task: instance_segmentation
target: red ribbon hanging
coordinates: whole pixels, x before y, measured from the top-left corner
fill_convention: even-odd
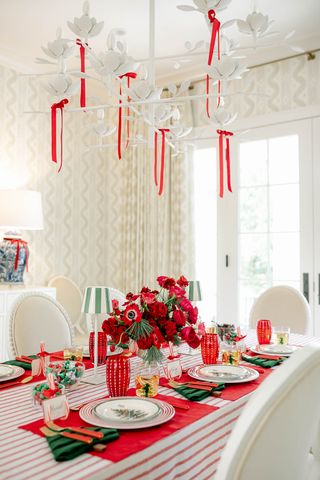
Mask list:
[[[52,161],[57,164],[57,149],[56,145],[57,141],[57,137],[56,116],[57,110],[60,110],[61,119],[60,132],[60,165],[58,170],[58,174],[62,168],[63,158],[63,110],[65,105],[69,102],[68,99],[62,99],[60,102],[56,103],[51,106],[51,139]]]
[[[81,78],[80,83],[81,90],[80,91],[80,107],[86,107],[86,80],[85,78]],[[76,39],[76,44],[80,46],[80,58],[81,72],[85,74],[85,48],[83,44],[80,39]]]
[[[28,273],[28,265],[29,255],[28,242],[25,241],[21,239],[13,238],[8,238],[4,237],[4,240],[12,243],[16,243],[16,253],[14,266],[14,270],[17,270],[18,268],[19,259],[20,249],[22,245],[25,248],[26,252],[26,269]]]
[[[218,41],[218,49],[217,53],[218,57],[218,60],[220,60],[220,21],[216,17],[215,11],[212,9],[208,11],[208,17],[210,22],[212,26],[211,37],[208,56],[208,66],[212,65],[213,56],[215,48],[216,37]],[[206,94],[209,95],[210,91],[210,78],[208,74],[206,77]],[[210,106],[209,97],[206,100],[206,112],[209,119],[210,117]],[[217,106],[221,105],[220,104],[220,90],[221,92],[220,84],[220,80],[218,80],[218,101]]]
[[[122,156],[122,106],[121,108],[122,103],[122,99],[120,98],[119,100],[118,119],[118,159],[121,160]],[[127,87],[129,90],[130,86],[130,79],[134,79],[138,76],[135,72],[127,72],[127,73],[119,77],[121,79],[125,77],[127,78]],[[128,147],[130,139],[130,124],[128,117],[127,119],[126,124],[126,134],[127,132],[126,148]],[[127,117],[130,115],[130,108],[128,105],[127,110]],[[120,82],[120,88],[119,92],[121,97],[122,97],[122,87]],[[128,103],[130,102],[130,98],[128,95]]]
[[[229,136],[233,136],[232,132],[221,130],[217,130],[217,134],[219,135],[219,190],[219,196],[223,199],[224,191],[224,137],[226,140],[226,152],[225,156],[226,160],[227,176],[227,187],[229,192],[232,192],[231,179],[230,155],[230,149]]]
[[[160,177],[160,182],[158,191],[158,195],[161,196],[163,192],[164,184],[165,157],[165,137],[166,133],[170,131],[170,129],[162,128],[161,129],[157,129],[161,132],[162,137],[161,146],[161,154]],[[154,137],[154,177],[155,185],[158,186],[158,167],[157,163],[158,155],[158,132],[155,132]]]

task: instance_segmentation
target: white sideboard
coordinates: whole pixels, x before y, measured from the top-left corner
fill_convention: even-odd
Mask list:
[[[1,286],[0,289],[0,363],[9,359],[8,336],[9,332],[8,325],[8,321],[11,309],[14,303],[18,297],[26,293],[35,292],[40,292],[49,295],[55,299],[56,297],[56,289],[51,287],[40,287],[6,286]]]

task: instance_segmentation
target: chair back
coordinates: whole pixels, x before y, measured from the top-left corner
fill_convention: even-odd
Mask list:
[[[308,334],[312,333],[311,317],[310,308],[304,296],[299,291],[292,287],[284,285],[272,287],[263,292],[257,299],[252,307],[249,318],[249,324],[251,328],[256,328],[257,319],[269,319],[273,326],[283,326],[290,327],[293,332],[303,334]]]
[[[48,286],[56,288],[56,298],[60,304],[64,307],[75,330],[75,334],[83,334],[87,333],[85,321],[81,311],[83,297],[82,293],[80,289],[74,281],[67,277],[63,276],[57,276],[52,278],[48,284]]]
[[[18,297],[11,310],[9,320],[9,342],[12,356],[25,355],[31,355],[39,352],[40,341],[45,341],[45,350],[51,352],[62,350],[64,347],[73,345],[73,328],[66,312],[62,306],[53,298],[43,293],[35,292],[29,292]]]
[[[268,480],[273,479],[308,480],[320,478],[319,461],[311,451],[312,445],[317,435],[320,416],[319,400],[320,392],[320,345],[314,344],[305,347],[296,352],[270,375],[259,387],[245,406],[228,440],[219,464],[215,480]]]

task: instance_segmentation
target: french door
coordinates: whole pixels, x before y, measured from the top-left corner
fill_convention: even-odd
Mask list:
[[[252,129],[244,136],[233,136],[232,141],[232,174],[233,194],[226,194],[223,199],[218,198],[211,187],[211,204],[205,208],[205,188],[199,188],[200,182],[198,177],[198,195],[194,198],[198,208],[201,197],[202,207],[211,223],[216,220],[215,235],[209,234],[212,248],[216,248],[216,256],[201,244],[201,239],[196,240],[197,262],[202,257],[202,271],[211,265],[206,274],[201,273],[206,286],[216,300],[207,306],[208,312],[210,307],[214,310],[214,315],[219,322],[232,322],[247,323],[251,306],[258,295],[268,287],[281,284],[292,285],[303,293],[309,302],[314,320],[314,333],[320,334],[319,322],[315,319],[320,317],[320,277],[315,273],[320,271],[320,250],[313,247],[320,244],[320,234],[317,238],[316,232],[320,230],[320,205],[315,195],[320,185],[320,166],[313,167],[313,157],[315,149],[314,140],[320,142],[314,132],[320,132],[320,124],[313,120],[304,120]],[[205,178],[205,158],[207,158],[207,180],[216,155],[215,148],[197,150],[198,166],[202,155],[202,167],[199,175]],[[200,217],[196,215],[195,229],[199,232],[198,221]],[[210,278],[215,274],[217,279],[215,283]],[[213,204],[212,195],[216,198]],[[208,159],[210,154],[211,164]]]

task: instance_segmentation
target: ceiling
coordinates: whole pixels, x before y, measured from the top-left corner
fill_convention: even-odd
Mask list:
[[[74,16],[80,16],[82,12],[82,0],[0,0],[1,15],[0,20],[0,63],[8,65],[24,73],[41,72],[53,70],[50,66],[37,65],[34,61],[36,57],[43,56],[40,46],[46,46],[47,42],[53,40],[58,26],[62,27],[63,37],[75,38],[66,25],[67,20],[73,20]],[[268,15],[275,21],[270,31],[277,31],[281,34],[263,42],[274,45],[267,48],[260,48],[255,51],[250,50],[250,56],[246,61],[250,66],[296,54],[280,40],[287,33],[296,30],[290,42],[307,50],[315,49],[320,47],[319,21],[320,17],[320,0],[257,0],[257,11]],[[90,12],[98,21],[105,20],[104,29],[97,38],[90,40],[90,45],[101,51],[105,48],[106,37],[111,28],[120,27],[127,31],[127,42],[130,55],[137,59],[148,59],[148,0],[90,0]],[[194,43],[200,40],[209,41],[209,31],[202,15],[197,12],[182,12],[175,7],[180,4],[192,4],[192,0],[156,0],[156,57],[178,54],[186,52],[184,44],[187,40]],[[206,54],[193,56],[191,63],[182,63],[180,68],[174,68],[175,64],[180,63],[179,59],[157,61],[157,83],[162,84],[187,78],[195,78],[202,75],[206,61]],[[218,16],[222,22],[234,18],[244,19],[252,8],[252,0],[233,0],[231,5]],[[230,27],[227,33],[234,39],[248,42],[247,38],[238,33],[235,27]]]

